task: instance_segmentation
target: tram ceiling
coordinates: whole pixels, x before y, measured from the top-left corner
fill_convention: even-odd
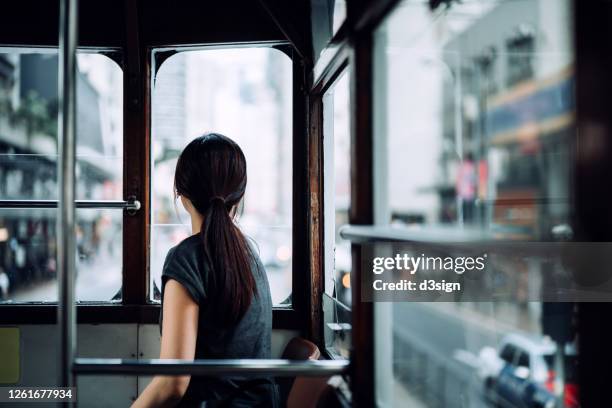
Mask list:
[[[291,7],[274,0],[238,0],[227,2],[186,1],[176,2],[156,0],[138,0],[139,36],[142,46],[153,47],[219,43],[291,42],[301,55],[308,53],[307,31],[309,22],[308,1],[292,2]],[[57,46],[58,40],[59,2],[55,1],[22,0],[3,4],[3,23],[0,27],[0,43],[4,45]],[[125,46],[127,0],[109,0],[102,2],[82,1],[79,10],[79,45],[84,47],[121,48]]]

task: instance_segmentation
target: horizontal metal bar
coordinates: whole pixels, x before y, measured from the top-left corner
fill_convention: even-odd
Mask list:
[[[99,201],[91,200],[76,200],[75,202],[76,208],[101,209],[123,209],[133,211],[138,211],[141,207],[141,203],[137,200],[124,201],[118,200],[103,200]],[[0,200],[0,209],[15,209],[19,208],[28,209],[50,209],[58,207],[58,200]]]
[[[328,376],[346,373],[350,364],[347,360],[314,360],[300,361],[276,359],[241,359],[197,360],[192,361],[186,360],[156,359],[143,360],[125,359],[106,359],[76,358],[73,367],[74,373],[80,375],[183,375],[216,376],[220,375],[235,376],[274,376],[278,377],[301,376]]]
[[[365,226],[345,225],[339,229],[339,234],[343,239],[348,240],[354,243],[366,243],[386,241],[387,242],[401,242],[421,244],[466,243],[479,243],[491,241],[494,237],[490,231],[485,231],[476,228],[446,227],[409,227],[373,226]]]

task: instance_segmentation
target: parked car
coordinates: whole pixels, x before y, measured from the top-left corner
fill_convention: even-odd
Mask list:
[[[548,408],[556,407],[558,399],[555,392],[555,381],[557,377],[555,370],[555,362],[556,344],[546,337],[538,336],[531,336],[517,333],[505,336],[496,351],[490,347],[482,349],[479,356],[482,363],[480,373],[484,380],[485,396],[493,405],[503,407]],[[569,344],[565,347],[564,376],[564,403],[567,408],[578,408],[578,390],[576,381],[577,363],[576,349],[574,344]]]

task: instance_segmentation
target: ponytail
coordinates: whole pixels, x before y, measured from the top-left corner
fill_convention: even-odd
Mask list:
[[[226,136],[214,133],[208,133],[197,138],[188,144],[179,157],[175,173],[175,194],[187,197],[204,219],[200,232],[206,259],[211,268],[207,278],[207,290],[216,323],[222,327],[232,326],[239,322],[247,311],[256,292],[256,286],[251,265],[251,253],[246,239],[234,222],[231,215],[239,205],[245,193],[247,180],[246,161],[243,152],[237,144]]]
[[[217,196],[211,199],[209,207],[204,219],[200,234],[204,244],[205,255],[211,267],[211,272],[208,279],[210,293],[215,309],[214,315],[222,326],[232,326],[239,322],[246,312],[256,292],[255,280],[251,268],[248,245],[244,236],[231,218],[224,199]]]

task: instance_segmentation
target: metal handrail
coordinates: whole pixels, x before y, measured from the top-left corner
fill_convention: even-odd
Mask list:
[[[76,185],[75,180],[76,146],[76,78],[77,70],[76,49],[78,41],[78,0],[61,0],[60,5],[59,36],[59,67],[58,84],[59,98],[58,161],[58,175],[59,197],[57,221],[57,242],[61,243],[57,250],[58,294],[58,319],[59,335],[58,372],[59,376],[57,384],[62,387],[72,387],[77,383],[72,371],[73,362],[76,354],[76,310],[74,302],[75,294],[75,265],[76,243],[75,233],[76,217],[74,205]],[[64,402],[61,406],[68,406],[69,402]]]
[[[131,211],[138,211],[141,207],[140,201],[136,200],[130,200],[126,201],[120,200],[75,200],[75,208],[96,209],[123,209]],[[0,209],[50,209],[58,207],[58,200],[0,200]]]
[[[339,230],[339,234],[341,238],[359,244],[381,242],[398,242],[424,244],[459,243],[478,243],[489,242],[494,237],[491,232],[476,228],[431,227],[418,228],[397,228],[392,226],[364,225],[344,225]]]
[[[80,375],[187,375],[212,376],[224,375],[245,376],[274,376],[279,377],[298,376],[308,376],[313,377],[328,376],[346,373],[349,367],[349,360],[313,360],[301,361],[277,359],[231,359],[209,360],[192,360],[152,359],[144,360],[120,359],[77,358],[73,366],[73,373]]]

